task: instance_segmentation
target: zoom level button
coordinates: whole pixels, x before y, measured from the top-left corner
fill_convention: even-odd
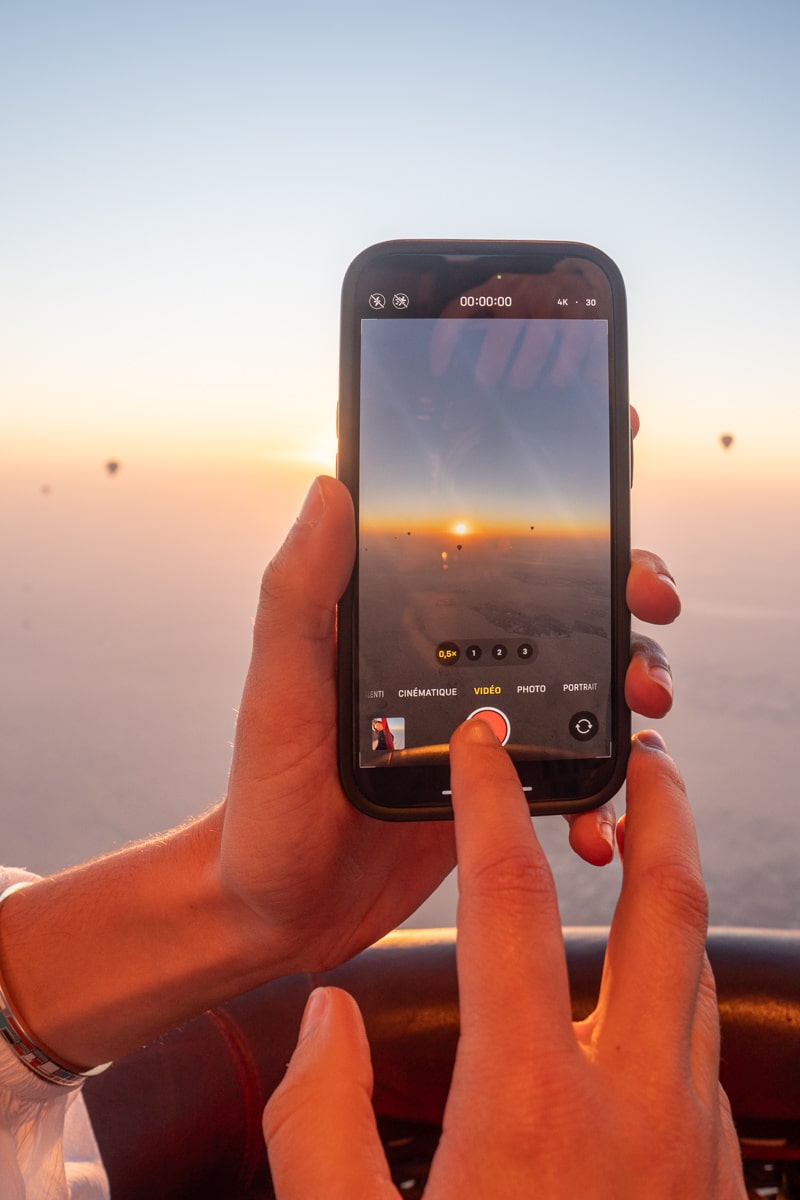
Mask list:
[[[460,650],[457,644],[453,642],[444,642],[437,647],[436,654],[437,662],[446,665],[451,665],[458,661],[460,654]]]

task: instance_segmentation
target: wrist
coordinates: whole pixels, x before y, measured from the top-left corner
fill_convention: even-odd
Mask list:
[[[38,881],[7,900],[0,915],[0,956],[6,988],[22,1026],[55,1060],[82,1071],[121,1055],[269,976],[255,952],[252,915],[220,883],[219,850],[223,811],[221,806],[191,825],[51,878]]]
[[[50,1083],[65,1087],[77,1087],[85,1077],[103,1072],[110,1064],[106,1063],[87,1071],[82,1071],[73,1066],[54,1059],[48,1049],[38,1043],[27,1030],[7,992],[5,982],[0,972],[0,1034],[22,1064],[34,1074]],[[11,895],[30,885],[33,881],[27,880],[12,884],[0,893],[0,909]]]

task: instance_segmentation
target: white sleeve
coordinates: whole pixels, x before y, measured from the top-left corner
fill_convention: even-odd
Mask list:
[[[4,1200],[109,1200],[109,1184],[79,1088],[65,1088],[40,1078],[26,1068],[4,1040],[0,1037],[0,1194]],[[0,867],[0,892],[13,883],[35,877],[26,872]]]

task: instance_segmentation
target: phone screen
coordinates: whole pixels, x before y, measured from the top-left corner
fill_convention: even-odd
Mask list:
[[[353,707],[349,753],[361,793],[392,809],[447,806],[448,739],[459,722],[479,712],[516,760],[533,805],[595,799],[599,779],[619,776],[614,757],[627,730],[619,705],[620,640],[625,638],[627,612],[620,598],[620,537],[627,557],[627,504],[619,501],[629,484],[627,396],[619,397],[619,305],[606,269],[569,246],[567,253],[539,246],[481,254],[384,253],[367,261],[353,287],[347,418],[340,407],[340,456],[357,504],[357,564],[348,604],[348,687]]]

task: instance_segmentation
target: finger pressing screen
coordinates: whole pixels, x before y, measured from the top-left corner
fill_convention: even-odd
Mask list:
[[[549,866],[535,835],[526,803],[514,766],[490,728],[478,718],[459,727],[451,742],[451,782],[455,815],[459,889],[458,922],[458,963],[462,1040],[476,1050],[485,1070],[491,1071],[493,1062],[506,1062],[524,1046],[529,1053],[575,1052],[566,966],[556,892]]]

